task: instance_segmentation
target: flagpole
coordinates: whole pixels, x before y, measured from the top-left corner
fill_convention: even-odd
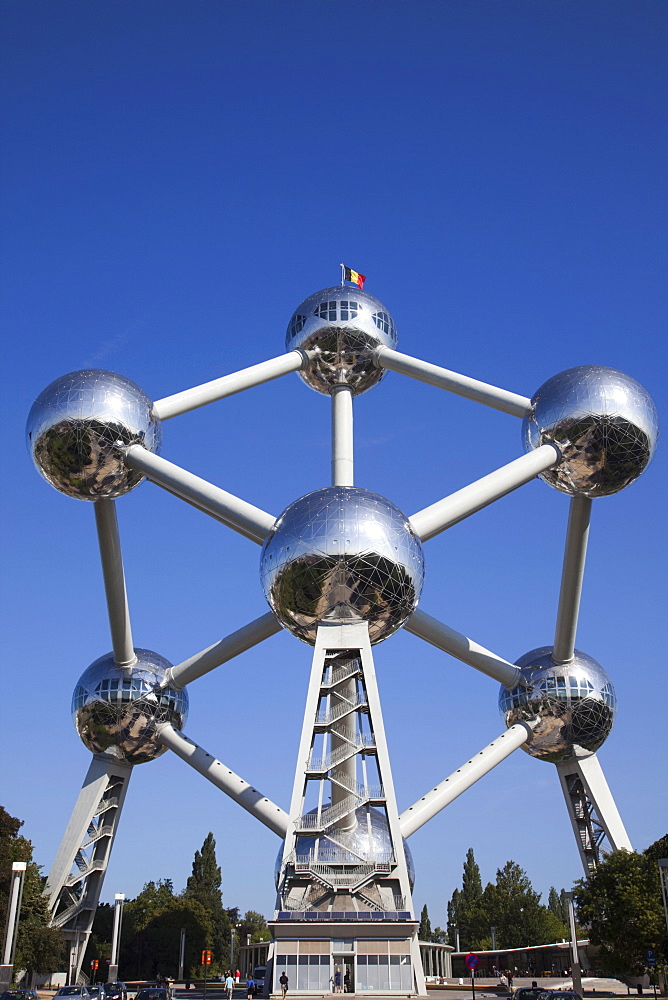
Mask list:
[[[344,280],[345,266],[342,262],[340,265],[341,269],[341,287],[344,287]]]

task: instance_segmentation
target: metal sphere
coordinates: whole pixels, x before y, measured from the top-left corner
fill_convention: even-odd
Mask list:
[[[537,721],[532,741],[521,748],[531,756],[556,763],[576,757],[589,756],[601,747],[611,730],[617,709],[617,701],[614,689],[606,673],[597,661],[583,652],[576,650],[572,662],[556,665],[551,658],[553,646],[534,649],[516,661],[527,684],[513,689],[501,688],[499,698],[499,708],[508,728],[519,721],[531,722]]]
[[[372,807],[368,808],[368,824],[366,807],[361,807],[356,811],[357,825],[352,831],[336,831],[335,840],[331,840],[326,836],[311,837],[299,836],[296,841],[295,854],[296,859],[310,860],[315,863],[357,865],[372,861],[384,862],[392,860],[392,844],[386,815],[382,810]],[[412,891],[415,881],[415,871],[413,857],[406,840],[402,838],[410,885]],[[283,851],[282,844],[277,855],[274,872],[276,888],[279,884]],[[317,809],[312,809],[308,815],[317,813]]]
[[[387,499],[360,487],[330,486],[306,495],[289,506],[277,520],[266,540],[262,551],[260,573],[265,596],[281,624],[301,640],[314,645],[318,623],[339,619],[366,621],[369,627],[370,642],[376,643],[392,634],[410,617],[418,603],[424,579],[424,563],[421,543],[404,514]]]
[[[91,369],[72,372],[57,379],[44,389],[32,406],[27,423],[27,444],[34,462],[41,475],[60,492],[77,499],[92,500],[117,498],[133,490],[144,478],[142,473],[126,467],[120,449],[133,444],[140,444],[151,452],[158,452],[161,438],[161,424],[154,415],[152,402],[139,386],[125,377],[109,371]]]
[[[72,701],[73,718],[78,734],[88,749],[95,753],[105,752],[131,764],[139,764],[159,757],[168,749],[159,742],[156,732],[157,723],[169,722],[177,729],[181,729],[187,720],[188,698],[187,692],[170,686],[160,687],[171,664],[157,653],[145,649],[135,648],[137,660],[132,666],[122,667],[115,664],[111,653],[101,657],[92,663],[81,676],[74,690]]]
[[[532,398],[530,412],[523,421],[523,440],[527,452],[551,441],[557,444],[564,458],[560,465],[541,474],[541,478],[556,489],[567,494],[592,498],[614,494],[637,479],[649,463],[654,451],[658,434],[658,421],[655,406],[647,391],[636,381],[624,373],[603,366],[587,365],[569,369],[552,377],[541,386]]]
[[[350,386],[356,394],[363,393],[380,381],[385,371],[374,363],[373,351],[380,346],[396,348],[397,338],[394,323],[388,311],[380,301],[367,293],[351,287],[334,286],[315,293],[302,302],[294,312],[286,331],[286,350],[316,351],[317,355],[306,369],[299,372],[302,379],[312,388],[321,393],[330,394],[333,387],[342,383]]]

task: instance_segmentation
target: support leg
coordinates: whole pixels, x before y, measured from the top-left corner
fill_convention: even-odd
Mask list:
[[[633,849],[596,755],[584,758],[579,758],[556,765],[586,877],[592,873],[598,865],[603,844],[607,841],[609,850]]]
[[[132,769],[131,765],[121,763],[101,754],[95,754],[93,758],[46,883],[45,893],[49,898],[52,925],[62,928],[71,950],[72,972],[78,976],[97,907]]]

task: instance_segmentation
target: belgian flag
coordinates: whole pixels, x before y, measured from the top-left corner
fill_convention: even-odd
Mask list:
[[[344,276],[344,280],[356,284],[362,290],[366,279],[366,276],[344,265],[343,264]]]

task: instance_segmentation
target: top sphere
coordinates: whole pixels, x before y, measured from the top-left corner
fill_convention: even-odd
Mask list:
[[[161,439],[161,424],[153,414],[153,403],[140,387],[126,377],[109,371],[90,369],[73,372],[57,379],[44,389],[31,408],[26,428],[28,448],[39,473],[56,489],[73,498],[84,500],[113,499],[128,493],[145,478],[141,473],[125,466],[121,449],[137,443],[152,452],[158,452]]]
[[[291,318],[286,334],[286,350],[317,351],[317,355],[306,369],[299,372],[301,378],[312,388],[321,393],[330,394],[333,387],[342,383],[350,386],[355,394],[361,394],[380,381],[385,371],[374,363],[373,351],[380,346],[396,348],[397,336],[393,320],[381,302],[358,288],[334,286],[315,293],[302,302]]]
[[[523,439],[526,451],[554,441],[563,455],[560,465],[541,474],[542,479],[557,490],[572,495],[592,498],[610,495],[621,490],[639,477],[651,460],[658,435],[658,420],[653,401],[645,389],[631,377],[614,369],[592,364],[566,370],[547,380],[532,397],[530,412],[523,421]]]
[[[264,544],[261,559],[261,578],[265,596],[281,624],[298,638],[314,645],[320,621],[345,619],[368,622],[370,642],[375,643],[391,635],[410,617],[418,603],[424,578],[424,563],[421,544],[404,514],[387,499],[360,487],[331,486],[310,493],[291,504],[276,521]]]

